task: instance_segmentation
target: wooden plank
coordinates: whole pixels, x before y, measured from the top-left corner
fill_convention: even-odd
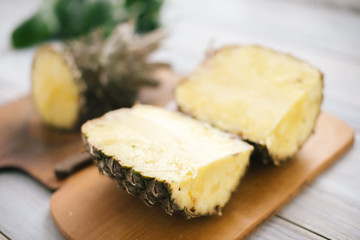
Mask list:
[[[34,48],[22,50],[12,50],[10,42],[11,33],[15,27],[37,10],[42,0],[2,0],[0,7],[0,70],[0,88],[5,85],[8,92],[12,94],[8,99],[10,100],[0,100],[0,104],[7,102],[28,94],[30,86],[30,74],[31,64]]]
[[[0,240],[8,240],[8,238],[0,232]]]
[[[293,224],[281,218],[275,216],[263,226],[250,237],[249,240],[262,240],[285,239],[300,240],[307,239],[311,239],[315,240],[319,239],[325,239],[318,235]]]
[[[30,89],[31,79],[31,69],[33,56],[34,52],[34,47],[29,49],[16,51],[14,50],[10,51],[0,54],[0,66],[2,67],[2,71],[0,71],[0,79],[1,85],[6,85],[6,88],[14,94],[14,96],[22,96],[27,95]]]
[[[8,98],[2,94],[0,92],[0,106],[6,103],[6,102]]]
[[[21,93],[16,90],[15,88],[11,87],[10,88],[6,82],[4,82],[0,81],[0,106],[5,104],[11,101],[16,101],[16,99],[18,99],[21,94]]]
[[[285,42],[295,42],[300,44],[313,46],[316,49],[322,49],[331,51],[336,55],[358,61],[360,60],[360,51],[358,43],[360,42],[360,15],[355,13],[325,8],[298,2],[255,0],[243,1],[229,0],[224,4],[218,1],[194,0],[191,5],[181,1],[170,1],[169,8],[177,10],[167,14],[174,14],[179,18],[190,20],[193,22],[203,22],[220,30],[229,27],[240,33],[261,33],[267,39],[284,39]],[[206,5],[208,7],[200,13],[198,9]]]
[[[338,10],[345,10],[357,12],[360,11],[360,2],[356,0],[303,0],[304,2],[312,4],[316,4],[320,6],[325,7],[335,8]],[[297,0],[292,0],[295,1],[299,1]]]
[[[350,150],[341,160],[337,162],[326,171],[324,173],[321,178],[316,179],[310,186],[279,213],[280,216],[290,219],[300,225],[326,236],[330,236],[334,239],[360,239],[360,184],[360,176],[358,173],[360,166],[359,155],[360,157],[360,134],[356,134],[354,145]]]
[[[65,236],[75,239],[93,239],[130,238],[134,239],[159,238],[178,239],[182,238],[195,239],[230,239],[247,237],[273,216],[300,191],[306,187],[316,176],[343,154],[346,149],[351,146],[353,138],[353,132],[348,126],[336,118],[326,113],[322,113],[316,126],[315,133],[305,144],[299,153],[289,163],[282,167],[266,166],[252,166],[225,208],[222,217],[212,217],[190,220],[186,220],[181,216],[169,216],[159,209],[146,207],[139,199],[135,199],[123,191],[119,191],[113,181],[106,177],[100,175],[95,167],[89,168],[75,175],[59,190],[51,197],[51,212],[56,224]]]
[[[4,231],[3,234],[9,234],[14,239],[29,239],[29,236],[35,236],[37,240],[60,239],[64,239],[52,222],[52,220],[49,216],[49,204],[50,192],[41,185],[37,183],[23,173],[15,171],[2,171],[0,174],[0,196],[10,196],[1,199],[0,204],[0,213],[4,221],[0,221],[0,230]],[[275,217],[263,226],[253,235],[251,239],[286,239],[290,238],[299,239],[317,239],[316,235],[309,233],[300,228]],[[24,204],[23,199],[19,197],[19,193],[29,193],[42,200],[35,203]],[[15,207],[5,213],[1,209],[11,207]],[[52,232],[57,232],[57,234],[52,234]],[[19,223],[19,219],[23,219]],[[27,226],[25,229],[23,224]],[[1,232],[0,237],[1,240]]]
[[[22,169],[33,176],[43,184],[51,189],[56,189],[64,182],[56,177],[54,173],[54,165],[68,157],[82,152],[83,148],[79,132],[64,133],[59,131],[55,131],[44,126],[40,120],[32,104],[31,99],[28,97],[9,104],[5,105],[0,108],[0,130],[1,134],[0,139],[0,168],[10,167]]]
[[[1,171],[0,176],[0,231],[2,232],[11,239],[37,239],[41,240],[52,239],[63,239],[63,238],[52,221],[49,212],[49,203],[51,192],[29,177],[23,174],[12,170]]]
[[[172,35],[172,37],[166,40],[164,48],[169,50],[158,53],[158,58],[168,60],[174,64],[176,70],[185,75],[193,69],[204,57],[204,52],[210,43],[210,39],[216,36],[216,42],[215,47],[230,44],[258,44],[273,48],[279,51],[289,53],[312,64],[317,67],[324,73],[325,77],[324,101],[323,108],[336,114],[343,117],[348,123],[357,128],[360,128],[360,104],[358,92],[360,88],[360,82],[357,80],[360,75],[360,64],[344,62],[332,56],[317,54],[307,47],[301,46],[281,40],[273,40],[264,37],[260,34],[254,35],[249,35],[245,30],[242,34],[233,29],[218,29],[205,23],[193,22],[191,18],[177,25],[177,32]],[[191,35],[192,38],[186,37]]]
[[[10,41],[10,37],[11,33],[15,27],[32,14],[37,10],[41,2],[41,0],[1,0],[0,15],[0,51],[1,55],[6,51],[11,48]]]

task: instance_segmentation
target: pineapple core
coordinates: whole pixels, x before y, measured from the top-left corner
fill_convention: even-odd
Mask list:
[[[44,47],[38,50],[34,59],[32,75],[32,94],[35,105],[41,118],[47,125],[65,129],[67,128],[71,128],[78,122],[79,102],[79,91],[71,70],[64,60],[60,55],[61,53],[57,52],[53,49]]]
[[[259,47],[251,46],[249,47],[227,47],[218,51],[201,65],[181,84],[176,89],[176,99],[182,111],[190,114],[196,118],[210,123],[226,131],[240,135],[242,138],[258,144],[266,146],[275,164],[293,156],[309,136],[313,130],[319,112],[322,99],[322,74],[315,68],[288,55],[278,53]]]
[[[245,172],[253,147],[242,141],[205,123],[195,120],[180,113],[170,111],[159,107],[143,105],[137,105],[131,109],[123,109],[110,112],[98,119],[89,121],[82,126],[82,132],[92,146],[107,156],[114,157],[122,167],[130,167],[144,177],[154,178],[159,181],[168,183],[170,197],[179,208],[194,215],[203,215],[214,214],[226,204]]]

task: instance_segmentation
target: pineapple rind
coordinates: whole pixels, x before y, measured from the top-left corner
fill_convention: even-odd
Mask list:
[[[184,215],[188,219],[189,219],[201,216],[206,216],[206,214],[195,214],[189,209],[184,208],[182,209],[177,205],[172,197],[172,190],[170,187],[170,183],[152,177],[144,176],[139,172],[135,171],[133,168],[121,165],[114,157],[105,155],[102,151],[94,147],[88,142],[86,137],[83,136],[86,148],[92,155],[100,173],[109,177],[115,180],[119,187],[127,191],[131,195],[140,197],[147,206],[159,206],[164,209],[167,214],[172,215],[176,213]],[[221,209],[215,206],[214,212],[207,214],[208,215],[215,214],[213,213],[221,214]]]
[[[152,177],[144,176],[139,172],[135,171],[133,168],[121,165],[118,160],[114,159],[114,157],[108,156],[90,144],[84,137],[87,149],[92,155],[100,173],[113,179],[119,187],[127,191],[130,195],[137,196],[148,206],[158,206],[164,209],[168,215],[179,214],[185,216],[185,218],[190,219],[203,216],[218,215],[222,215],[221,211],[223,206],[216,205],[213,210],[206,213],[198,213],[192,208],[180,208],[173,196],[173,190],[170,186],[171,184],[165,181],[162,181]],[[246,165],[244,171],[246,172],[248,165]],[[242,173],[241,179],[244,175]]]

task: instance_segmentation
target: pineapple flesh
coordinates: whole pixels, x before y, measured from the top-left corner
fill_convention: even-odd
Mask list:
[[[308,64],[290,56],[255,46],[234,46],[224,48],[217,51],[202,64],[182,83],[176,89],[175,95],[180,110],[198,119],[208,122],[221,129],[238,135],[255,146],[254,155],[260,156],[263,161],[272,161],[276,166],[290,158],[296,153],[313,131],[316,120],[320,112],[320,107],[322,100],[323,77],[321,72]]]
[[[247,168],[253,147],[230,134],[221,131],[209,125],[186,116],[178,112],[174,112],[158,107],[146,105],[137,105],[130,109],[125,108],[107,113],[103,117],[86,122],[82,127],[82,133],[85,144],[89,152],[95,157],[97,165],[102,173],[115,179],[117,183],[131,194],[139,196],[149,205],[161,205],[169,215],[178,212],[183,213],[187,218],[191,218],[204,215],[220,214],[221,209],[228,201],[232,193],[239,183]]]
[[[32,76],[32,94],[35,106],[41,118],[45,124],[57,128],[66,129],[70,129],[77,124],[80,110],[80,90],[75,78],[76,69],[72,69],[71,66],[75,66],[58,45],[53,44],[52,46],[44,46],[39,48],[34,58]]]

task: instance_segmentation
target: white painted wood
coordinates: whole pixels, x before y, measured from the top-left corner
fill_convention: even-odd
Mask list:
[[[264,225],[248,239],[250,240],[266,240],[285,239],[300,240],[307,239],[311,239],[315,240],[320,239],[325,239],[317,235],[304,229],[275,216],[269,222]]]
[[[38,8],[42,0],[1,0],[0,5],[0,30],[1,28],[0,35],[0,54],[11,49],[10,41],[10,37],[11,33],[15,27],[34,13]]]
[[[0,232],[0,240],[7,240],[9,239]]]
[[[184,1],[180,1],[172,0],[169,4],[172,11],[167,14],[180,21],[192,19],[190,21],[205,23],[218,29],[233,29],[239,33],[262,33],[266,38],[283,39],[289,42],[293,42],[311,45],[318,48],[343,53],[344,56],[354,57],[359,60],[360,52],[359,44],[360,36],[360,15],[352,12],[340,11],[333,9],[324,8],[317,6],[303,4],[299,2],[281,1],[252,0],[244,1],[230,0],[225,2],[221,2],[214,0],[193,0],[191,5]]]
[[[360,10],[360,1],[356,0],[292,0],[295,1],[300,1],[313,4],[316,4],[328,7],[344,10],[359,12]]]
[[[49,204],[51,193],[40,184],[24,174],[16,171],[8,170],[0,171],[0,231],[2,232],[8,237],[15,240],[18,239],[36,239],[40,240],[57,239],[63,239],[60,233],[56,228],[51,218],[49,208]]]
[[[277,214],[306,228],[332,239],[360,239],[360,176],[359,172],[360,166],[360,132],[357,132],[353,147],[344,157],[329,168],[307,188],[292,201],[283,209]]]
[[[29,49],[18,51],[11,50],[10,39],[11,33],[16,26],[22,21],[29,17],[33,12],[34,14],[42,0],[1,0],[0,5],[0,104],[5,103],[4,99],[12,100],[28,93],[30,86],[30,77],[31,63],[34,49]]]

